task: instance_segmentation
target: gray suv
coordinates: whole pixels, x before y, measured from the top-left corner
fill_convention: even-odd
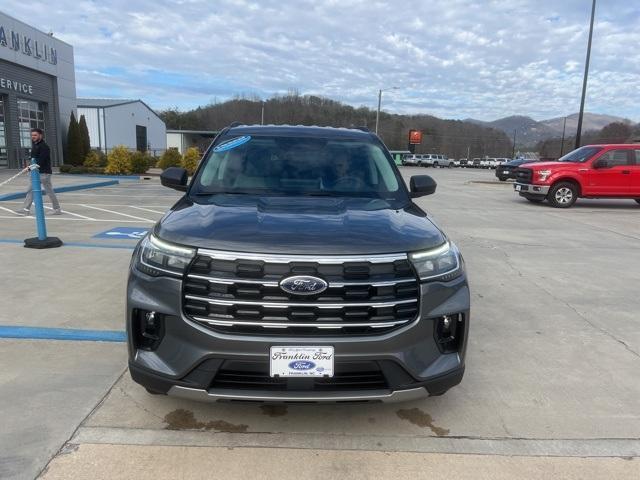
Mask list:
[[[126,314],[130,374],[150,392],[206,401],[231,400],[305,402],[401,401],[442,394],[462,380],[470,316],[470,298],[463,258],[454,244],[411,199],[436,192],[436,183],[427,175],[412,176],[408,190],[383,142],[369,131],[339,128],[234,125],[223,130],[209,148],[189,184],[185,169],[168,168],[161,177],[163,185],[186,192],[135,249],[129,272]]]

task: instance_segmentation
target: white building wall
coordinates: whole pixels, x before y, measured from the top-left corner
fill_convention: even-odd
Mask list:
[[[182,154],[184,154],[183,147],[183,135],[180,133],[167,132],[166,137],[166,141],[167,141],[166,145],[167,149],[171,148],[175,148]]]
[[[153,112],[141,102],[137,102],[104,108],[106,140],[106,148],[111,149],[118,145],[123,145],[131,149],[136,149],[136,125],[146,126],[147,130],[147,136],[148,148],[151,150],[165,150],[167,141],[166,134],[166,127],[163,121]]]
[[[99,113],[101,109],[97,108],[80,107],[77,109],[78,115],[77,121],[79,121],[81,116],[84,115],[87,126],[89,132],[91,148],[95,148],[104,149],[104,143],[102,135],[103,133],[101,127],[102,126],[99,119]]]

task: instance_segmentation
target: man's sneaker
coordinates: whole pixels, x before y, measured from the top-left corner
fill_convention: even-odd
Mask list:
[[[59,207],[58,209],[54,209],[52,213],[52,215],[61,215],[62,213],[62,211]]]
[[[30,210],[25,208],[21,208],[21,209],[15,211],[16,214],[23,215],[28,215],[30,214]]]

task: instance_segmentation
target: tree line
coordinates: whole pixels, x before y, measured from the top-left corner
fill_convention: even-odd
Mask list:
[[[247,124],[260,124],[264,107],[264,124],[310,125],[340,127],[368,127],[371,131],[375,131],[376,111],[366,107],[354,107],[327,98],[291,92],[285,95],[273,97],[263,101],[256,97],[239,97],[220,103],[214,102],[206,106],[183,112],[175,108],[159,112],[168,129],[197,130],[219,130],[235,121]],[[502,131],[468,122],[457,120],[444,120],[428,115],[403,115],[380,112],[378,134],[390,150],[407,150],[409,130],[415,129],[423,131],[422,145],[416,145],[415,153],[433,153],[444,154],[451,158],[474,157],[494,156],[499,157],[511,157],[513,149],[512,140]]]

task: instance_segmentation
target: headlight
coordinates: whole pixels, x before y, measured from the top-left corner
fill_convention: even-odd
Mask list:
[[[157,276],[165,274],[170,274],[176,276],[181,276],[195,255],[195,249],[190,248],[166,242],[151,234],[144,238],[140,247],[139,259],[137,268],[148,275]]]
[[[539,177],[539,180],[542,181],[546,181],[549,176],[551,175],[552,171],[550,170],[541,170],[537,172]]]
[[[410,253],[409,258],[417,272],[421,280],[436,280],[448,281],[460,276],[463,272],[463,263],[459,252],[455,244],[448,241],[446,243],[437,248],[420,252]]]

